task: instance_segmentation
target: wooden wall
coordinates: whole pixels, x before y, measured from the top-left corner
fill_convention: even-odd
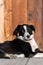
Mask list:
[[[28,19],[28,24],[33,24],[35,26],[36,30],[35,34],[35,38],[38,44],[42,49],[43,47],[43,42],[42,39],[43,35],[42,31],[43,33],[42,27],[43,29],[42,25],[43,27],[42,22],[42,0],[28,0],[28,15],[27,13]]]
[[[7,40],[9,40],[13,39],[13,38],[12,34],[14,30],[18,24],[29,24],[30,26],[30,24],[34,25],[36,29],[35,36],[36,41],[40,48],[43,48],[43,38],[42,40],[43,35],[43,31],[42,27],[43,29],[42,25],[43,27],[42,22],[42,0],[5,0],[4,3],[5,7],[4,10],[5,8],[4,15],[5,13],[4,19],[5,23],[4,24],[5,36]]]
[[[4,40],[5,41],[4,29],[4,0],[0,0],[0,42],[1,44]]]
[[[12,10],[13,12],[12,7],[12,0],[4,0],[4,6],[5,4],[4,11],[4,15],[5,13],[4,20],[4,28],[6,39],[7,40],[13,39],[12,38],[12,22],[13,24],[12,19]]]
[[[19,24],[26,24],[27,22],[27,0],[13,0],[13,28],[14,28]]]

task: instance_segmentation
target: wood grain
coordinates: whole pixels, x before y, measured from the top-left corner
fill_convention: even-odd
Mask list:
[[[13,1],[13,28],[17,28],[15,27],[19,24],[26,24],[27,22],[27,0],[16,0],[18,1],[14,0]]]
[[[4,0],[0,0],[0,42],[1,44],[4,40],[5,41],[4,29]]]
[[[4,14],[5,14],[4,18],[5,24],[4,22],[5,33],[6,39],[9,39],[7,40],[12,39],[12,0],[5,0],[4,4],[5,6]]]
[[[35,26],[36,29],[35,36],[36,41],[40,48],[42,48],[43,44],[42,43],[42,34],[43,36],[42,31],[42,0],[28,0],[28,24],[30,24],[31,26],[31,24]]]

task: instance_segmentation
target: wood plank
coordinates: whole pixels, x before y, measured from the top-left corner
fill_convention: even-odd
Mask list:
[[[30,59],[27,64],[28,65],[43,65],[43,58],[30,58]],[[40,60],[39,61],[39,59],[40,59]]]
[[[43,65],[43,58],[29,58],[31,59],[27,58],[19,58],[15,59],[9,59],[11,60],[7,59],[0,59],[0,64],[3,65]],[[28,63],[27,61],[28,59]],[[40,59],[40,60],[39,61],[39,59]],[[26,62],[27,62],[27,63],[26,64]]]
[[[9,59],[0,59],[0,64],[3,65],[8,65],[10,61]]]
[[[0,0],[0,42],[1,44],[4,40],[5,41],[4,29],[4,0]]]
[[[18,59],[14,59],[10,61],[8,65],[25,65],[28,59],[29,58],[16,58]],[[13,63],[12,64],[12,62],[13,62]]]
[[[31,24],[35,26],[36,29],[35,36],[36,41],[40,48],[43,49],[43,46],[42,48],[43,44],[42,41],[43,43],[42,38],[42,34],[43,36],[42,31],[42,0],[28,0],[28,24],[30,24],[31,26]]]
[[[27,0],[16,0],[18,1],[14,0],[13,1],[13,31],[15,29],[18,24],[26,24],[27,22]]]
[[[4,2],[5,8],[4,13],[5,17],[4,15],[4,22],[5,20],[4,25],[5,30],[4,28],[6,39],[7,40],[12,39],[12,0],[5,0]]]

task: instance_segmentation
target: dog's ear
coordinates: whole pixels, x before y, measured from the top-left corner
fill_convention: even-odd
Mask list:
[[[14,29],[13,35],[17,35],[17,32],[18,34],[21,28],[21,25],[18,25],[15,30]]]
[[[30,25],[30,27],[35,33],[35,29],[34,25]]]

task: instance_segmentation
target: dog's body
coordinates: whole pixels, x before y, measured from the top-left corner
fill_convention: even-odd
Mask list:
[[[37,53],[43,53],[42,51],[39,50],[39,48],[36,42],[36,43],[34,38],[35,27],[33,25],[27,25],[28,24],[18,25],[14,32],[13,32],[13,35],[16,35],[16,38],[13,40],[12,41],[7,41],[7,42],[5,42],[6,45],[7,46],[7,44],[11,47],[12,51],[13,54],[15,54],[16,57],[24,57],[25,56],[25,57],[32,57],[32,56],[37,57],[38,56]],[[36,56],[34,56],[35,54]],[[8,43],[6,44],[6,43]]]
[[[21,54],[24,54],[25,57],[31,57],[29,56],[33,55],[37,53],[33,52],[31,46],[29,42],[26,42],[17,38],[16,39],[12,41],[11,46],[14,52],[14,54],[17,54],[17,56]],[[23,57],[23,56],[22,55],[22,57]]]
[[[26,58],[27,57],[33,56],[38,53],[43,53],[43,52],[40,51],[38,46],[36,42],[35,41],[34,37],[35,27],[33,25],[29,25],[23,24],[25,25],[19,25],[15,30],[13,33],[15,36],[16,34],[16,39],[12,41],[12,44],[11,45],[15,52],[16,49],[19,54],[20,51],[22,55],[22,52]],[[17,55],[18,57],[18,54]]]

